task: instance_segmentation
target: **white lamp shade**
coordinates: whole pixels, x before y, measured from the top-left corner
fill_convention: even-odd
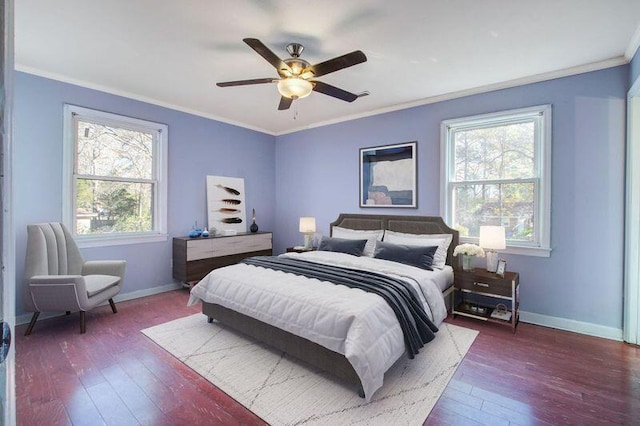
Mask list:
[[[480,226],[479,244],[483,249],[496,250],[504,250],[506,247],[505,228],[501,226]]]
[[[315,217],[302,217],[300,218],[299,227],[299,232],[304,233],[315,233],[316,231],[316,222]]]
[[[309,95],[313,89],[313,85],[309,81],[296,77],[291,77],[280,80],[277,85],[278,90],[281,95],[287,98],[294,99],[300,99],[305,97]]]

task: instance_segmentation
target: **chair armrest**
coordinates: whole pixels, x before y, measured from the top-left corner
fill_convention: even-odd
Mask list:
[[[126,261],[122,260],[103,260],[101,261],[87,261],[83,264],[82,271],[82,275],[107,275],[118,276],[123,278],[124,276]]]
[[[84,286],[85,282],[84,277],[80,275],[37,275],[32,277],[28,280],[29,284],[46,285],[56,285],[73,283],[77,285],[81,285]]]
[[[87,294],[86,285],[84,277],[80,275],[37,275],[29,278],[29,285],[44,285],[51,286],[68,284],[72,283],[77,287],[78,293],[83,294]]]
[[[38,310],[47,311],[60,311],[80,309],[88,304],[87,299],[88,299],[86,285],[84,277],[79,275],[38,275],[31,277],[28,281],[28,290],[34,305]]]

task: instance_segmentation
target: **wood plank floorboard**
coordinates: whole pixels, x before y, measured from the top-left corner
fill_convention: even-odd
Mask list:
[[[16,328],[16,386],[17,420],[20,425],[264,425],[262,420],[140,333],[141,329],[200,312],[200,306],[187,307],[188,293],[184,289],[116,304],[119,312],[114,315],[108,305],[87,313],[87,334],[79,334],[79,314],[38,321],[31,336],[24,337],[25,324]],[[459,317],[447,322],[481,331],[479,335],[424,424],[429,425],[596,425],[610,424],[640,425],[640,347],[528,324],[520,324],[515,335],[507,328]]]

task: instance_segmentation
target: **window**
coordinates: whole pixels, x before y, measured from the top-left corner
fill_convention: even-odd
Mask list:
[[[442,203],[443,215],[448,224],[460,231],[462,241],[478,243],[480,225],[498,225],[506,228],[507,253],[549,256],[550,248],[550,164],[551,132],[551,106],[547,105],[486,115],[443,121],[442,126],[442,162],[443,180]]]
[[[167,126],[160,124],[69,105],[65,105],[65,136],[64,207],[63,220],[76,237],[82,246],[91,246],[153,241],[166,239],[166,178]]]

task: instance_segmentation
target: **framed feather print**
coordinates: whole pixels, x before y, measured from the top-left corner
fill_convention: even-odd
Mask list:
[[[247,228],[245,206],[245,200],[244,179],[231,177],[217,176],[207,176],[207,194],[208,224],[209,232],[213,235],[213,229],[218,234],[224,234],[224,231],[246,232]]]
[[[417,165],[416,142],[408,142],[399,144],[360,149],[360,207],[384,207],[417,208],[417,194],[416,187]]]

